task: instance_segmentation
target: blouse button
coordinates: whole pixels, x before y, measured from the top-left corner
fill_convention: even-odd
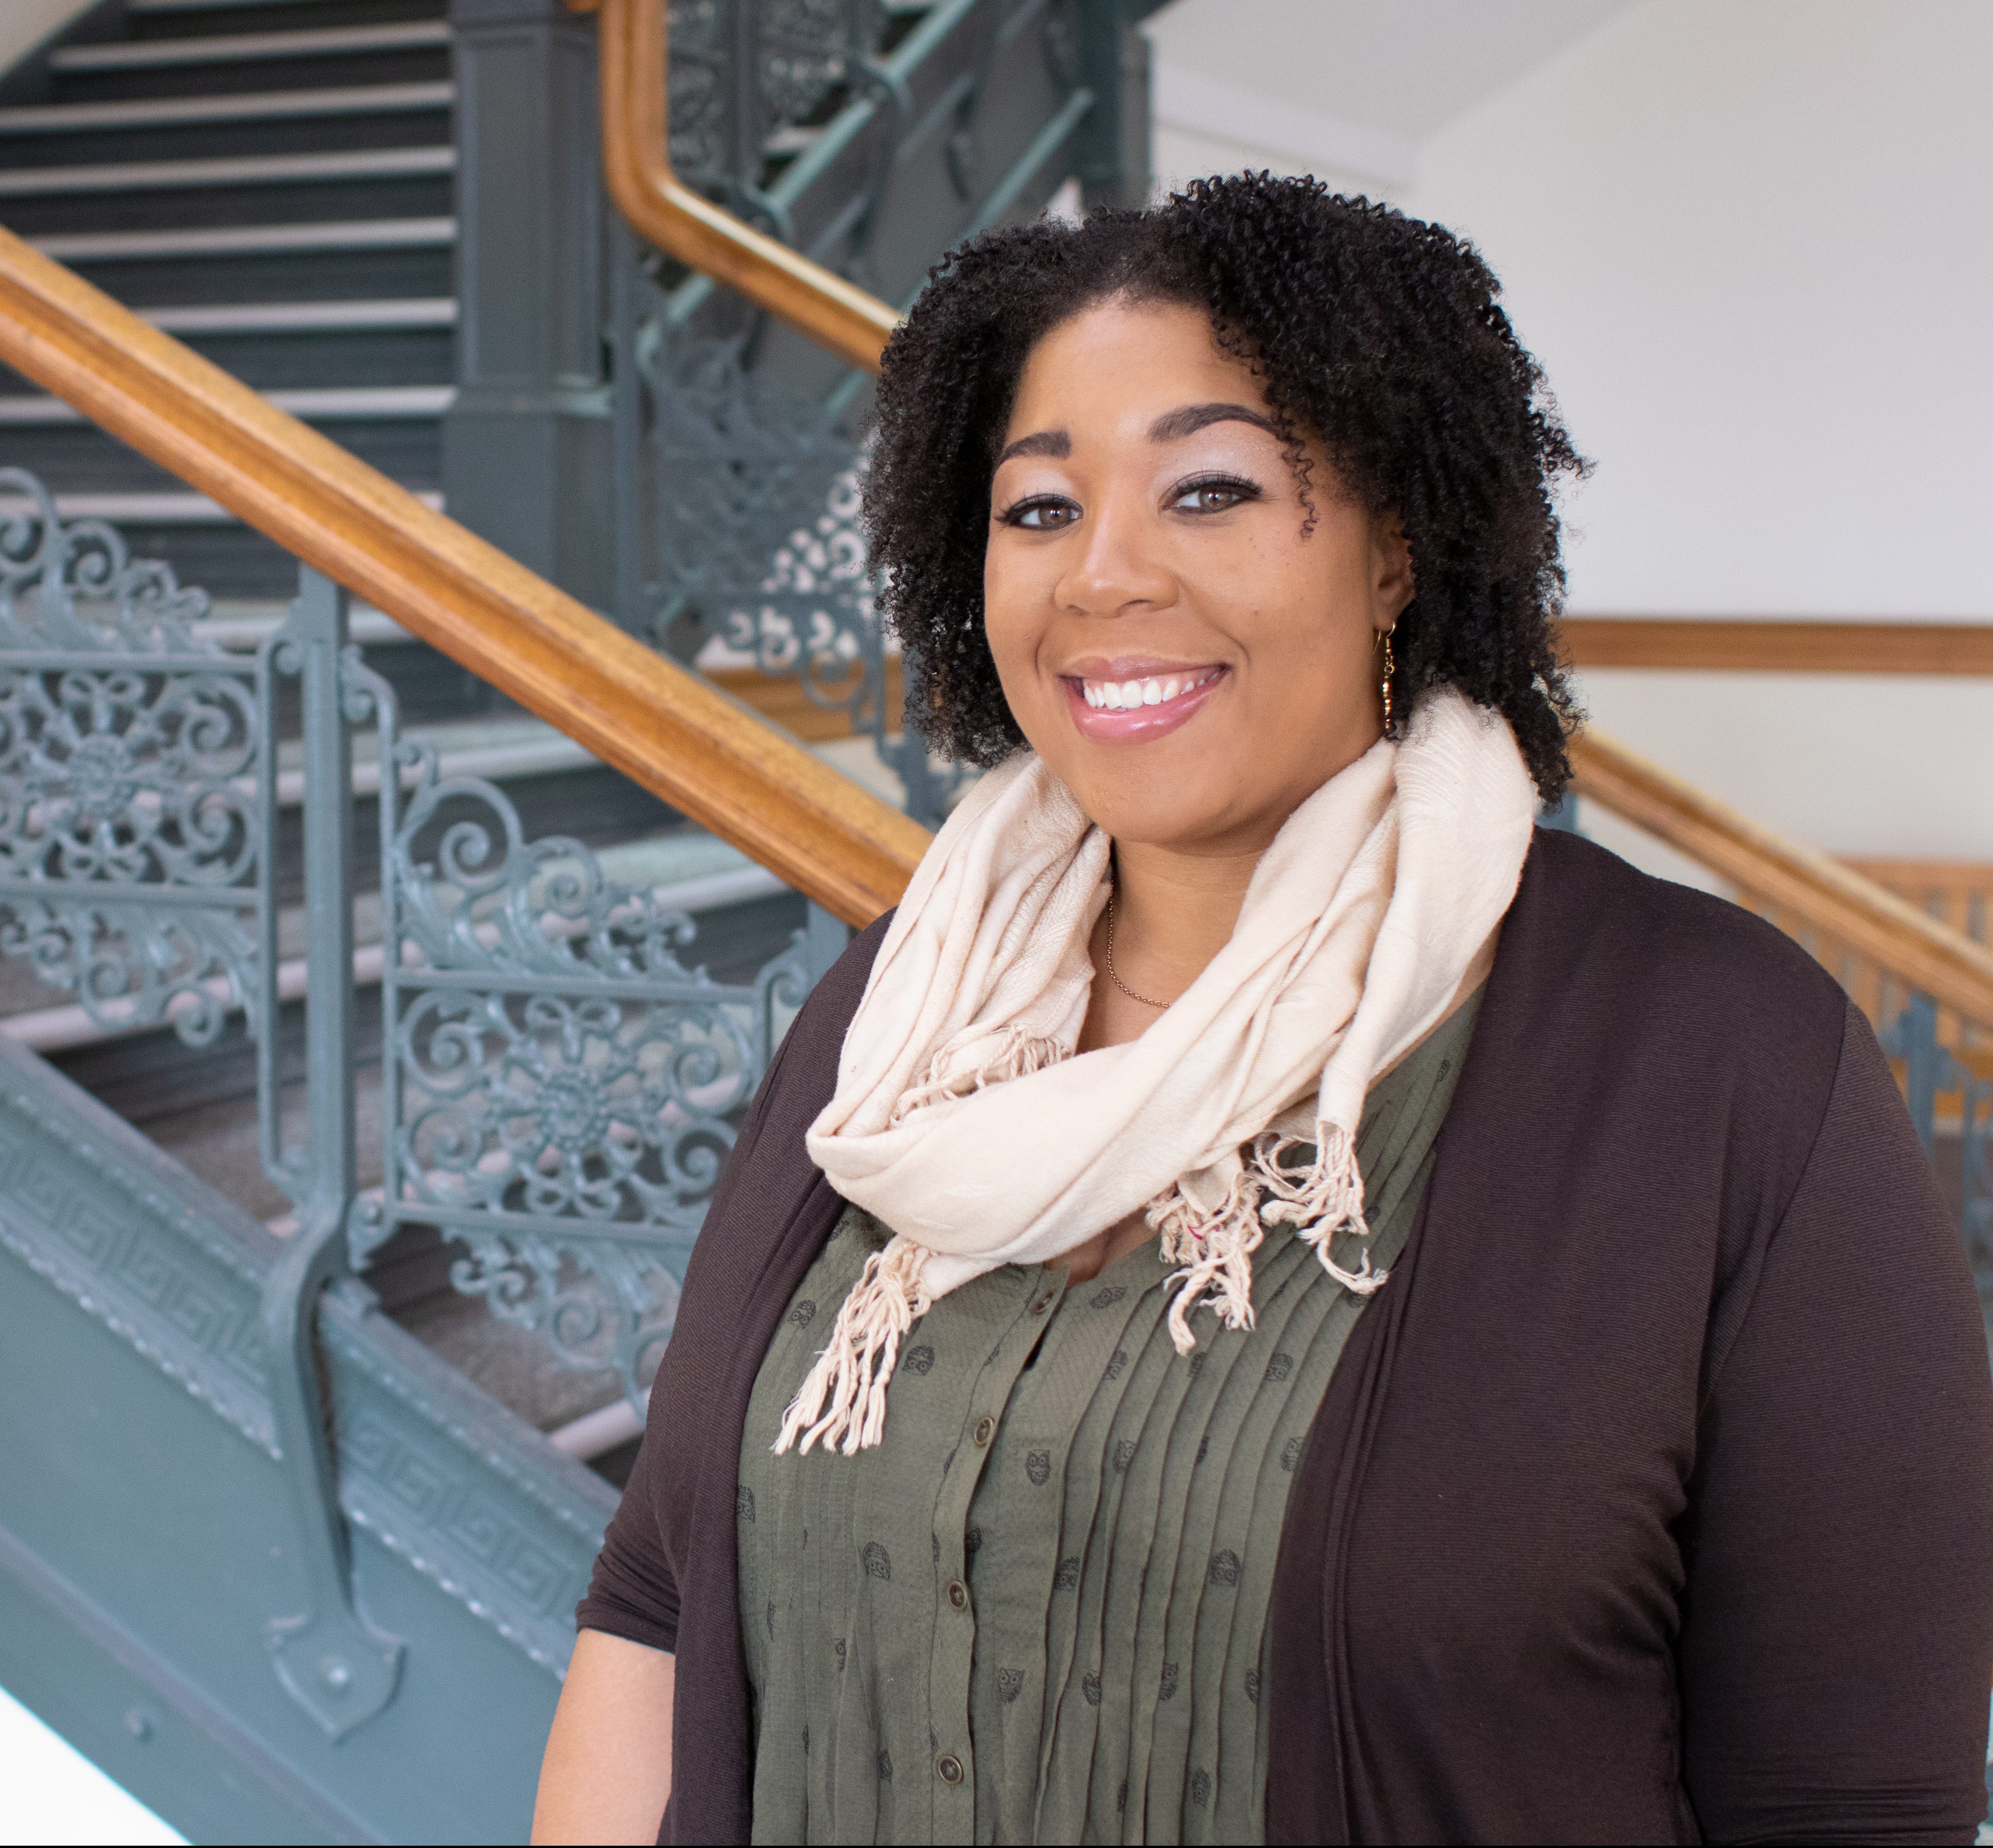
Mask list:
[[[964,1768],[959,1757],[951,1754],[943,1754],[936,1761],[936,1771],[944,1782],[952,1786],[959,1785],[964,1780]]]
[[[949,1583],[946,1591],[948,1600],[952,1607],[958,1611],[966,1610],[969,1603],[969,1593],[966,1586],[960,1579],[955,1579]]]
[[[973,1429],[973,1441],[977,1447],[985,1447],[990,1442],[996,1429],[996,1422],[993,1418],[985,1415],[979,1419]]]

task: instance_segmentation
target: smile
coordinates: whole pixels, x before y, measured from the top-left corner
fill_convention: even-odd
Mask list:
[[[1140,707],[1154,707],[1172,701],[1214,681],[1222,670],[1213,667],[1191,673],[1116,682],[1082,679],[1079,683],[1082,695],[1089,708],[1112,711],[1129,711]]]
[[[1203,666],[1148,674],[1096,673],[1063,676],[1071,718],[1082,736],[1104,743],[1130,744],[1150,742],[1175,730],[1201,709],[1226,679],[1228,670],[1223,666]]]

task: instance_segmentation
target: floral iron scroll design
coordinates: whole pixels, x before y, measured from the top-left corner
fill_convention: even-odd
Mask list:
[[[673,169],[687,182],[733,208],[756,215],[764,204],[761,190],[769,163],[786,152],[778,139],[781,130],[817,119],[867,76],[867,62],[877,50],[888,15],[878,0],[672,0],[669,18],[668,128]]]
[[[391,953],[386,965],[386,1177],[381,1196],[362,1201],[351,1226],[356,1264],[399,1223],[433,1223],[468,1248],[452,1280],[504,1319],[538,1333],[566,1365],[615,1368],[633,1396],[642,1389],[671,1326],[683,1265],[744,1109],[808,980],[799,944],[773,960],[750,984],[723,984],[684,960],[696,933],[689,916],[662,907],[651,888],[610,881],[591,851],[569,839],[525,840],[516,812],[502,792],[479,779],[441,779],[432,748],[405,741],[393,755],[413,789],[383,847]]]
[[[132,559],[115,529],[97,519],[63,522],[50,493],[31,474],[0,468],[0,952],[27,957],[41,981],[75,994],[95,1022],[113,1030],[169,1022],[188,1043],[211,1042],[233,1003],[258,1015],[258,922],[268,904],[268,816],[260,770],[269,726],[268,662],[227,655],[193,626],[208,608],[205,592],[181,587],[162,562]]]
[[[1938,1011],[1927,995],[1913,992],[1893,1022],[1878,1032],[1878,1042],[1889,1059],[1902,1061],[1906,1104],[1927,1156],[1935,1154],[1939,1098],[1956,1099],[1959,1107],[1959,1182],[1963,1236],[1984,1311],[1993,1328],[1993,1079],[1978,1076],[1971,1066],[1940,1041]]]
[[[908,812],[928,826],[938,825],[964,775],[962,765],[935,768],[888,695],[887,651],[861,518],[866,450],[842,429],[832,408],[811,403],[747,363],[745,337],[713,338],[655,328],[641,349],[641,370],[651,392],[659,534],[666,622],[686,607],[699,611],[704,634],[751,658],[762,673],[794,677],[815,706],[841,713],[902,781]]]

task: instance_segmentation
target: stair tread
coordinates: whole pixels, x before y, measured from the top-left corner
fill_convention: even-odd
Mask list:
[[[420,385],[273,390],[262,395],[273,406],[299,418],[329,419],[439,417],[447,411],[457,394],[455,385]],[[87,422],[82,413],[62,399],[47,394],[0,396],[0,426],[35,426]]]
[[[0,170],[0,197],[28,198],[43,196],[140,190],[168,190],[221,185],[276,185],[309,181],[406,177],[453,173],[457,166],[454,145],[446,145],[294,155],[151,162],[123,162]]]
[[[390,25],[270,32],[76,45],[59,48],[50,57],[51,69],[64,73],[134,70],[190,64],[400,50],[449,45],[451,34],[446,22],[439,20]]]
[[[237,516],[210,498],[194,492],[66,492],[58,489],[53,495],[58,516],[65,521],[91,518],[137,525],[241,525]],[[32,511],[36,504],[25,497],[0,494],[0,517]],[[439,511],[444,509],[443,495],[436,490],[413,490],[418,498]]]
[[[156,258],[190,255],[226,255],[311,250],[357,250],[449,246],[456,242],[457,221],[453,217],[391,218],[262,226],[200,228],[173,231],[75,233],[29,240],[43,255],[64,262]]]
[[[198,305],[145,310],[142,316],[160,330],[180,335],[207,335],[237,333],[401,330],[417,328],[455,327],[460,317],[456,299],[445,296],[391,299]]]
[[[0,134],[41,134],[318,115],[384,113],[451,107],[456,100],[456,85],[450,80],[110,102],[36,104],[0,109]]]

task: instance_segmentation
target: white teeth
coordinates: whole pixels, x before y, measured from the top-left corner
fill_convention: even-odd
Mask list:
[[[1129,710],[1165,703],[1206,683],[1214,676],[1211,672],[1199,675],[1124,681],[1081,682],[1082,695],[1090,708],[1111,711]]]

